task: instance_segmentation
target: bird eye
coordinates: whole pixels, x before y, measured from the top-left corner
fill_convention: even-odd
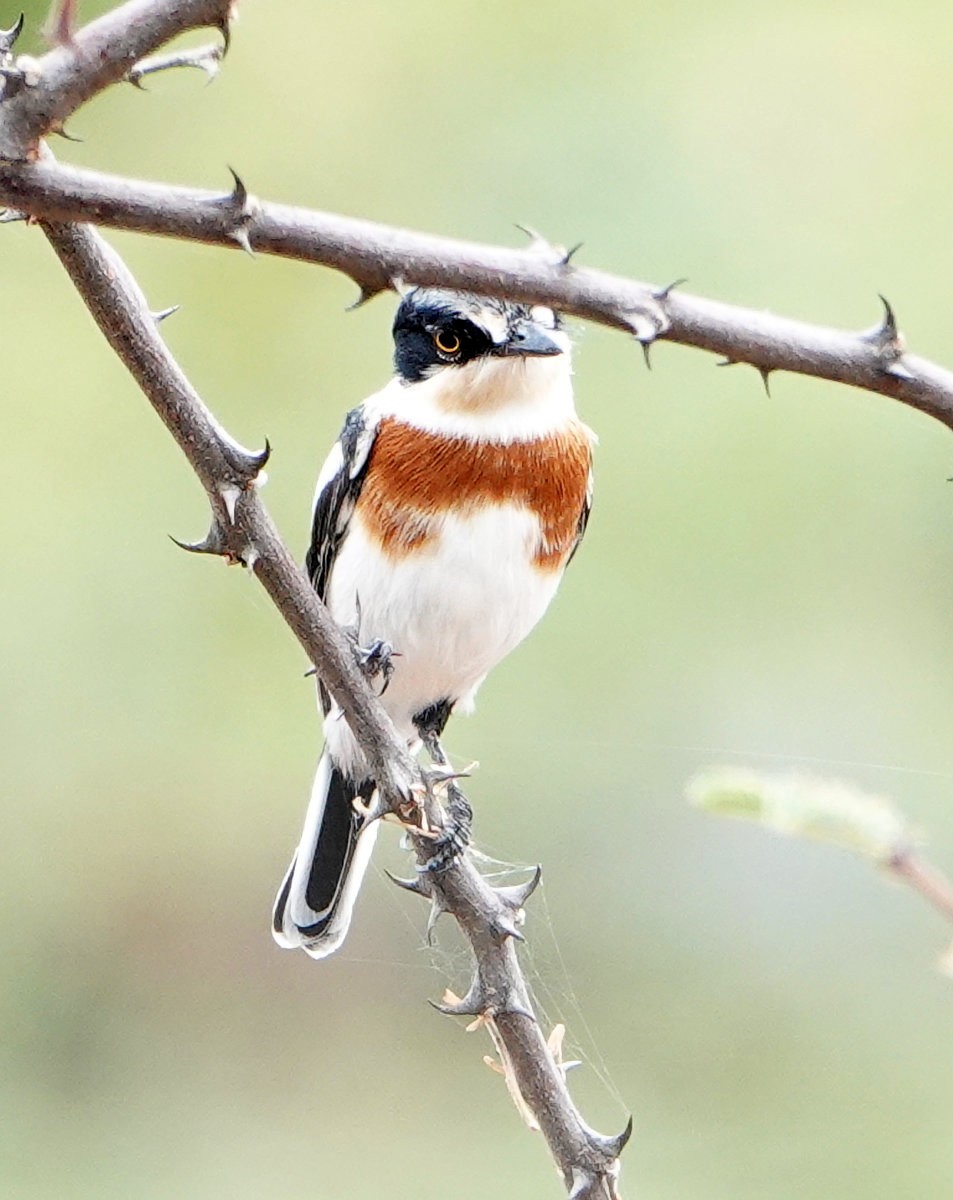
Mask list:
[[[459,336],[452,332],[448,331],[439,331],[434,336],[434,340],[437,350],[443,355],[452,356],[458,353],[461,347],[461,340]]]

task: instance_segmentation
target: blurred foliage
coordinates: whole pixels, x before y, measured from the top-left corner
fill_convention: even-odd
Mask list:
[[[914,834],[904,816],[887,797],[874,795],[841,780],[820,778],[800,772],[780,775],[738,767],[705,768],[689,781],[688,798],[699,807],[714,814],[750,821],[776,833],[813,839],[852,851],[881,865],[888,864],[895,856],[905,853],[913,843]]]
[[[450,751],[483,764],[470,788],[482,845],[503,859],[545,863],[545,886],[529,911],[530,963],[550,1018],[568,1023],[574,1088],[594,1124],[615,1130],[635,1111],[624,1189],[644,1199],[947,1198],[953,1174],[950,985],[928,969],[940,922],[914,896],[873,884],[861,863],[705,820],[681,800],[686,779],[712,758],[771,769],[808,765],[897,797],[943,861],[953,861],[953,490],[953,440],[943,427],[884,398],[778,375],[767,399],[755,372],[661,345],[647,374],[637,348],[615,333],[577,328],[579,409],[602,437],[591,531],[546,622],[485,686],[477,716],[451,726]],[[299,827],[320,735],[301,654],[263,595],[239,572],[179,553],[165,535],[200,536],[207,509],[187,466],[98,334],[36,229],[5,226],[0,257],[7,495],[0,516],[6,586],[0,638],[4,781],[0,1179],[10,1200],[414,1196],[559,1195],[541,1143],[520,1127],[498,1078],[479,1063],[489,1045],[435,1016],[422,1000],[465,982],[465,961],[449,927],[426,949],[422,906],[374,876],[345,952],[325,965],[278,951],[267,933],[270,904]],[[193,71],[110,92],[77,115],[63,159],[149,178],[228,189],[230,162],[259,195],[467,238],[518,243],[517,220],[582,249],[579,260],[661,284],[684,275],[695,292],[853,329],[874,325],[884,291],[915,350],[950,365],[951,7],[919,0],[905,6],[677,1],[668,5],[375,2],[336,4],[246,3],[224,71],[211,88]],[[389,373],[389,300],[346,314],[354,286],[315,267],[113,234],[156,307],[183,305],[165,327],[176,354],[224,424],[247,444],[273,443],[267,502],[295,548],[303,551],[313,479],[345,411]],[[28,4],[24,50],[37,50],[46,1]],[[405,865],[392,837],[381,861]]]

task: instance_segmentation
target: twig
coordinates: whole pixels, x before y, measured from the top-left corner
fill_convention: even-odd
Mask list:
[[[126,77],[129,82],[143,90],[142,80],[147,76],[172,69],[189,68],[202,70],[210,83],[218,75],[222,61],[227,50],[227,42],[219,42],[143,59],[135,64],[129,71]]]
[[[953,884],[948,876],[910,847],[905,846],[894,853],[886,863],[887,868],[891,873],[914,889],[930,903],[949,921],[953,921]]]
[[[125,78],[133,65],[177,35],[188,30],[211,26],[219,28],[227,39],[232,0],[131,0],[78,30],[39,59],[29,59],[29,75],[11,96],[9,88],[2,93],[3,114],[0,120],[0,160],[33,160],[42,138],[52,131],[60,130],[75,110],[108,86]]]

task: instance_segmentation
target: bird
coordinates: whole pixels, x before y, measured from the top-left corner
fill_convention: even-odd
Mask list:
[[[451,712],[471,712],[477,690],[490,670],[527,636],[547,609],[586,529],[591,505],[593,432],[575,415],[570,339],[554,309],[436,288],[416,287],[404,292],[393,320],[394,375],[384,387],[348,413],[317,480],[305,570],[334,619],[349,632],[360,659],[382,667],[381,703],[412,751],[425,744],[435,762],[444,761],[439,741]],[[271,930],[278,944],[324,959],[344,942],[378,831],[374,779],[340,709],[319,682],[325,738],[299,843],[276,899]]]

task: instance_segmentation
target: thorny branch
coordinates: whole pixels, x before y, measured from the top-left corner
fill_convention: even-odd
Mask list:
[[[230,0],[133,0],[74,34],[70,41],[37,60],[5,56],[0,34],[0,74],[5,76],[0,127],[0,202],[15,211],[54,221],[80,221],[288,257],[332,267],[354,279],[362,301],[403,282],[449,287],[555,306],[560,311],[630,332],[646,349],[659,339],[718,353],[725,364],[751,364],[767,382],[772,371],[787,370],[847,384],[895,398],[953,427],[953,372],[907,353],[892,310],[885,300],[883,320],[866,332],[845,332],[688,295],[673,285],[658,287],[576,265],[569,254],[537,237],[526,251],[439,238],[362,220],[258,201],[240,183],[227,195],[112,176],[37,159],[41,137],[59,129],[80,104],[107,85],[125,79],[140,84],[145,75],[174,66],[197,66],[213,76],[228,45]],[[145,59],[177,32],[212,24],[222,31],[224,44]]]
[[[259,497],[257,483],[269,451],[248,452],[228,437],[187,381],[157,332],[157,319],[122,261],[89,225],[97,224],[293,258],[338,269],[355,281],[361,302],[404,282],[444,286],[539,303],[628,332],[647,349],[659,339],[718,353],[725,364],[748,363],[767,379],[777,369],[812,375],[890,396],[953,427],[953,373],[907,353],[889,303],[879,324],[865,333],[842,332],[719,303],[578,266],[571,255],[535,236],[529,249],[515,250],[434,237],[351,218],[262,202],[250,196],[239,179],[226,195],[116,177],[57,164],[43,143],[86,101],[120,80],[140,84],[147,75],[177,66],[197,67],[213,78],[228,47],[232,0],[132,0],[81,29],[73,30],[74,2],[58,0],[50,26],[56,46],[38,59],[13,54],[22,19],[0,34],[0,205],[39,222],[101,329],[173,434],[208,493],[213,516],[208,537],[190,548],[241,562],[258,577],[344,711],[370,761],[387,804],[408,814],[422,806],[432,824],[441,824],[438,790],[411,759],[354,663],[352,650],[284,546]],[[614,1200],[621,1152],[631,1129],[611,1139],[589,1130],[572,1103],[561,1071],[535,1020],[515,952],[520,912],[539,876],[518,888],[492,889],[465,858],[443,874],[424,873],[404,885],[432,899],[432,917],[450,911],[472,944],[477,971],[467,997],[440,1006],[443,1011],[482,1017],[500,1046],[517,1092],[541,1128],[573,1200]],[[207,27],[219,29],[222,43],[156,55],[178,33]],[[951,897],[931,879],[924,881],[937,906],[949,912]],[[892,865],[902,876],[916,875],[916,865],[904,860]],[[428,842],[417,839],[418,860],[427,862]]]
[[[410,817],[419,804],[432,826],[441,824],[442,813],[429,781],[409,756],[384,711],[356,667],[351,648],[283,544],[260,499],[256,483],[268,452],[250,453],[233,442],[217,424],[181,372],[158,333],[157,324],[139,288],[121,260],[91,227],[43,222],[42,227],[97,323],[177,440],[206,489],[214,513],[211,531],[203,542],[189,548],[243,562],[258,577],[335,696],[368,757],[390,807]],[[467,996],[461,1002],[437,1006],[447,1013],[491,1018],[506,1048],[517,1089],[536,1118],[573,1197],[579,1200],[613,1200],[620,1154],[632,1127],[613,1139],[589,1130],[571,1101],[564,1079],[536,1021],[514,948],[522,907],[538,881],[538,875],[522,888],[491,888],[465,856],[439,874],[423,873],[405,885],[431,899],[434,917],[443,911],[453,914],[473,947],[477,971]],[[426,866],[431,844],[419,837],[416,848],[421,866]]]
[[[455,288],[553,306],[564,312],[628,332],[646,348],[661,339],[720,354],[724,363],[755,366],[765,380],[778,369],[835,381],[892,397],[953,427],[953,372],[907,353],[891,307],[885,302],[883,319],[867,332],[845,332],[690,295],[673,286],[657,287],[577,265],[565,252],[538,239],[527,249],[512,249],[441,238],[348,217],[260,201],[240,187],[225,194],[128,179],[63,165],[0,161],[0,204],[51,220],[82,220],[121,229],[168,236],[317,263],[340,270],[356,282],[361,302],[402,282]]]
[[[84,224],[65,223],[40,210],[28,187],[16,204],[40,225],[100,328],[172,434],[207,491],[213,520],[205,540],[185,548],[240,562],[258,577],[343,710],[368,758],[386,804],[401,815],[441,825],[440,784],[413,761],[355,663],[353,650],[284,546],[260,499],[258,485],[269,452],[244,450],[220,427],[185,377],[158,332],[158,320],[124,263],[88,222],[93,214],[83,212]],[[465,856],[440,873],[424,871],[403,885],[431,899],[433,920],[441,911],[453,914],[475,953],[475,974],[466,998],[437,1006],[446,1013],[473,1015],[486,1022],[505,1055],[511,1089],[517,1092],[544,1135],[572,1200],[617,1200],[618,1158],[631,1132],[631,1122],[618,1137],[601,1136],[585,1124],[568,1094],[563,1071],[539,1029],[515,952],[523,905],[538,883],[539,873],[520,887],[491,888]],[[63,0],[52,24],[64,40],[41,60],[14,59],[12,50],[21,22],[0,36],[0,157],[11,171],[59,170],[41,139],[58,128],[77,106],[110,83],[174,65],[196,65],[195,56],[170,55],[135,69],[135,62],[184,29],[212,23],[227,35],[228,6],[219,0],[134,0],[74,34],[71,27],[72,5]],[[254,209],[238,179],[231,197],[216,206],[235,242],[245,244]],[[432,844],[422,836],[414,839],[419,864],[426,868]]]

